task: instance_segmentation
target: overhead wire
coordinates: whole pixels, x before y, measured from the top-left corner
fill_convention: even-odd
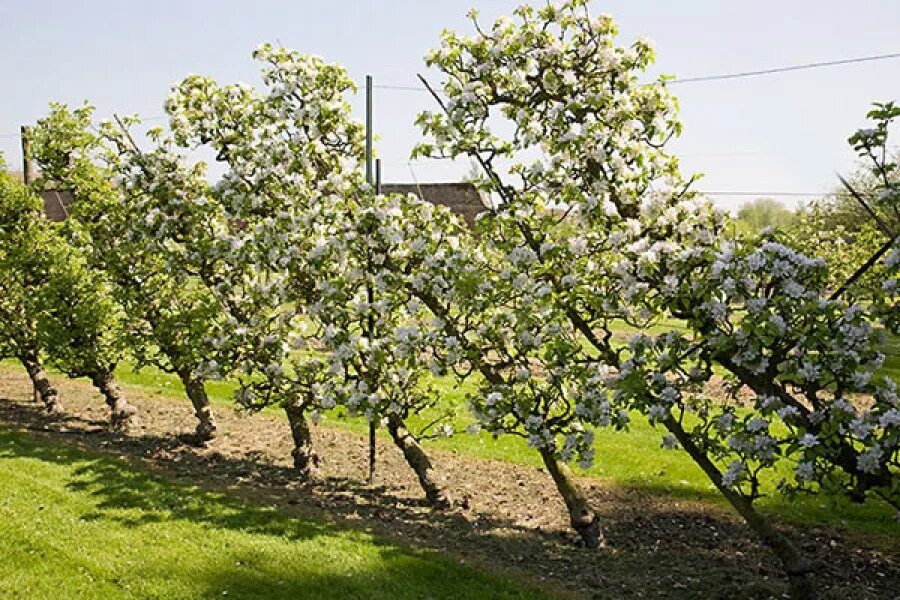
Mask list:
[[[689,83],[735,79],[790,72],[866,62],[900,58],[900,52],[890,53],[836,60],[815,62],[756,70],[720,74],[680,78],[676,78],[668,83],[674,84]]]
[[[853,64],[900,58],[900,52],[880,54],[827,61],[822,61],[775,67],[755,70],[697,76],[670,79],[667,83],[672,84],[694,83],[710,81],[728,80],[790,72]],[[402,91],[427,92],[426,88],[420,86],[398,85],[374,85],[375,88],[387,90]]]
[[[726,80],[759,76],[821,68],[900,58],[900,52],[893,52],[859,57],[806,63],[746,71],[672,79],[669,84],[692,83],[710,81]],[[422,86],[377,84],[373,86],[377,89],[394,91],[427,92],[428,90]],[[142,121],[153,121],[167,119],[166,115],[153,115],[142,118]],[[9,138],[18,137],[19,133],[10,133],[6,134],[0,134],[0,138]]]
[[[673,79],[668,83],[677,84],[729,80],[791,72],[814,69],[900,58],[900,52],[895,52],[852,58],[813,62],[754,70]],[[723,196],[784,196],[811,197],[824,195],[829,192],[778,192],[732,191],[706,191],[700,192],[708,195]],[[392,91],[427,92],[426,88],[419,86],[395,85],[374,85],[373,88]],[[167,119],[166,115],[152,115],[141,119],[142,122],[162,120]],[[19,133],[0,134],[0,138],[5,139],[19,138]],[[412,161],[401,161],[406,163],[412,172]],[[725,155],[732,155],[737,153],[726,153]]]

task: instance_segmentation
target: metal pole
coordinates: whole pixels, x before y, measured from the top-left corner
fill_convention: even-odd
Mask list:
[[[366,75],[366,180],[370,186],[375,184],[372,161],[373,157],[373,80],[372,76]],[[373,485],[376,465],[376,429],[375,414],[369,424],[369,455],[368,484]],[[371,313],[374,293],[369,286],[366,291],[369,304],[369,309]],[[370,338],[374,328],[373,318],[370,313],[368,325],[368,334]]]
[[[382,193],[382,159],[376,159],[375,164],[375,191],[378,196]]]
[[[373,154],[373,77],[367,74],[366,79],[366,180],[370,185],[374,185],[372,162]]]

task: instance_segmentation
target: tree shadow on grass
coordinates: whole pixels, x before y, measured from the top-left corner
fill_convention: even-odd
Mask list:
[[[307,574],[299,575],[290,573],[281,577],[271,572],[237,568],[205,571],[201,576],[210,598],[218,597],[274,600],[278,599],[341,600],[351,599],[368,600],[436,600],[479,599],[506,600],[540,598],[553,598],[554,594],[516,590],[514,585],[499,586],[494,578],[474,571],[467,572],[444,561],[429,561],[397,553],[387,557],[382,553],[383,563],[374,568],[364,569],[349,573]]]
[[[97,509],[80,516],[83,520],[105,521],[136,529],[145,525],[181,521],[253,536],[270,536],[304,546],[300,553],[275,551],[242,538],[214,549],[212,556],[199,556],[190,566],[190,588],[205,588],[198,597],[269,598],[494,598],[524,599],[544,597],[535,591],[440,558],[425,557],[373,536],[354,533],[336,525],[293,518],[271,508],[256,506],[221,495],[176,484],[150,474],[126,462],[0,429],[0,461],[22,457],[68,467],[73,477],[64,487],[95,499]],[[97,575],[96,585],[130,586],[141,596],[141,589],[166,589],[167,579],[182,577],[184,565],[171,563],[171,557],[164,552],[160,555],[143,556],[137,565],[123,572],[109,571]],[[62,549],[68,543],[66,531],[58,533]],[[196,543],[179,539],[177,543],[182,546]],[[140,534],[135,533],[135,543],[140,543]]]
[[[199,453],[179,439],[151,435],[129,436],[105,432],[78,435],[78,419],[70,417],[56,424],[43,416],[35,404],[0,402],[0,422],[44,432],[55,439],[64,438],[92,451],[100,450],[147,462],[168,477],[215,491],[229,490],[250,503],[240,503],[217,495],[216,505],[228,508],[211,511],[207,502],[199,501],[183,488],[173,491],[162,480],[148,480],[145,475],[109,459],[95,459],[79,466],[70,489],[90,492],[103,512],[88,516],[118,519],[129,527],[170,519],[182,519],[221,528],[299,540],[310,539],[327,532],[363,529],[401,544],[443,551],[486,569],[520,574],[530,581],[564,589],[590,597],[753,597],[765,597],[782,591],[781,575],[771,555],[738,523],[715,511],[700,513],[680,510],[670,501],[655,501],[652,495],[597,500],[611,548],[599,553],[573,547],[571,534],[525,526],[487,511],[432,511],[420,502],[385,487],[373,488],[347,478],[320,479],[310,484],[298,482],[292,470],[254,457],[236,457]],[[857,590],[855,597],[891,597],[883,580],[877,579],[867,556],[855,556],[850,549],[839,548],[824,557],[834,568],[825,573],[831,587]],[[57,447],[33,445],[29,451],[42,460],[60,461]],[[900,574],[889,562],[875,567],[890,577]],[[304,521],[283,518],[285,514],[302,517]],[[129,514],[127,509],[142,509],[139,515]],[[851,579],[847,573],[859,569]]]

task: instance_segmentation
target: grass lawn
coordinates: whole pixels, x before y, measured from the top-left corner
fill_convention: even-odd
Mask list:
[[[884,364],[880,372],[881,375],[890,377],[895,381],[900,383],[900,336],[886,335],[884,350],[885,358]]]
[[[274,509],[239,503],[227,497],[177,485],[158,478],[125,461],[93,455],[44,439],[35,439],[0,429],[0,598],[158,598],[162,599],[193,598],[535,598],[542,597],[505,579],[475,571],[440,558],[386,544],[366,534],[285,516]]]

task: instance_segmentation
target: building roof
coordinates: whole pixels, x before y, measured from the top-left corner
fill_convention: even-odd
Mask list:
[[[412,194],[424,200],[437,204],[446,206],[462,217],[469,226],[473,225],[477,216],[487,210],[486,197],[473,184],[465,182],[451,183],[395,184],[382,184],[382,192],[386,194]],[[46,189],[41,192],[46,216],[53,221],[64,221],[68,216],[70,206],[73,200],[72,194],[69,190]],[[9,171],[10,175],[20,180],[23,178],[21,171]]]
[[[446,206],[462,217],[469,226],[473,226],[476,216],[486,211],[488,204],[484,195],[472,183],[460,182],[456,183],[391,184],[385,184],[381,186],[382,193],[389,194],[412,194],[424,200],[437,204]]]
[[[48,219],[55,221],[64,221],[68,216],[68,210],[73,200],[72,193],[67,190],[47,189],[40,192],[43,201],[45,213]],[[23,171],[7,171],[10,176],[20,181],[24,180]]]
[[[55,221],[63,221],[67,218],[69,213],[69,207],[73,201],[73,196],[70,190],[62,190],[50,189],[40,192],[44,205],[44,209],[48,219]]]

